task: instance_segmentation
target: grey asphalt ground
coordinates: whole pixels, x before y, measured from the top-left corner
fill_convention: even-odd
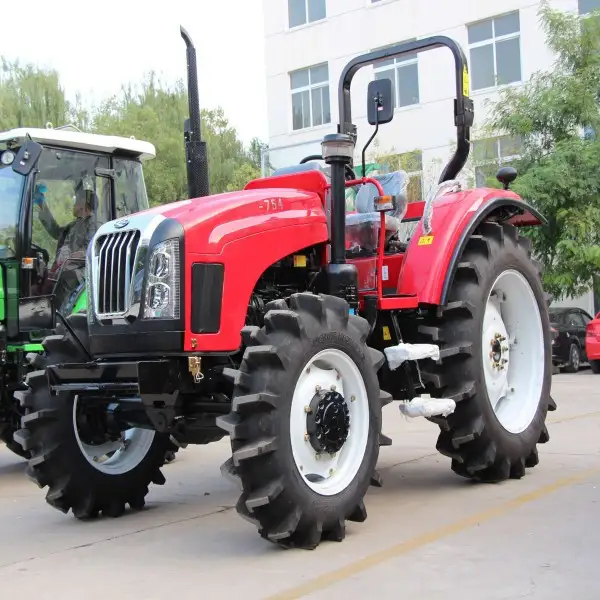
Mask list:
[[[395,440],[392,447],[382,448],[379,467],[384,479],[384,488],[372,488],[366,499],[368,518],[364,524],[350,523],[344,543],[327,542],[314,551],[284,551],[260,539],[252,525],[238,517],[233,508],[238,490],[220,476],[219,467],[229,454],[228,440],[206,447],[191,447],[180,454],[176,462],[165,467],[166,486],[150,488],[146,510],[114,520],[107,518],[84,524],[47,506],[42,492],[24,476],[24,462],[0,446],[0,600],[137,599],[149,600],[306,598],[457,600],[504,600],[521,598],[599,600],[598,563],[600,540],[600,379],[587,370],[574,375],[555,375],[552,387],[559,409],[549,415],[550,443],[540,447],[540,464],[521,480],[494,485],[472,484],[451,473],[448,460],[435,452],[436,427],[424,420],[404,420],[394,403],[385,408],[384,432]]]

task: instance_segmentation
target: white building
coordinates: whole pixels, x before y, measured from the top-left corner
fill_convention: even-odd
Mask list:
[[[410,0],[264,0],[269,138],[269,164],[276,168],[298,163],[304,156],[321,153],[320,143],[324,135],[335,131],[338,120],[338,83],[343,67],[355,56],[396,43],[437,35],[445,35],[455,40],[463,47],[469,63],[471,92],[475,105],[475,124],[471,136],[475,140],[481,137],[477,130],[486,119],[486,100],[496,98],[502,86],[523,84],[534,72],[551,68],[553,59],[538,18],[539,2],[530,0]],[[455,72],[451,52],[446,49],[437,49],[364,68],[355,76],[352,86],[353,122],[358,126],[357,165],[362,147],[373,130],[366,118],[367,83],[373,78],[388,77],[394,82],[396,109],[394,120],[379,131],[377,146],[367,153],[368,160],[393,156],[395,161],[411,174],[410,196],[421,199],[430,185],[436,181],[451,152],[451,145],[456,136],[453,120],[453,100],[455,96]],[[518,140],[497,138],[474,142],[472,157],[497,164],[518,152]],[[550,0],[553,8],[582,14],[600,7],[600,0]],[[465,172],[476,184],[484,184],[484,171],[480,168]],[[582,300],[589,311],[594,310],[591,296]]]

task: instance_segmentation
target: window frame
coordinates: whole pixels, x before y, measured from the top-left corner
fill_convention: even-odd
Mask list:
[[[327,19],[327,0],[322,0],[324,6],[325,12],[325,16],[319,19],[316,19],[311,21],[309,17],[309,4],[310,0],[287,0],[287,10],[286,31],[295,31],[301,28],[310,26],[314,24],[321,23]],[[296,25],[291,26],[290,21],[291,12],[290,9],[290,2],[294,2],[292,1],[303,2],[304,4],[306,19],[303,23]]]
[[[521,37],[521,17],[520,10],[518,9],[469,23],[465,25],[467,32],[467,41],[469,53],[469,64],[472,65],[471,54],[472,50],[486,46],[491,45],[493,53],[493,74],[495,83],[491,86],[479,88],[474,88],[473,83],[473,73],[471,73],[471,82],[472,94],[483,93],[511,86],[519,85],[523,83],[523,67]],[[520,79],[509,83],[497,83],[498,74],[497,55],[497,43],[510,40],[518,38],[519,44],[519,57]],[[496,36],[495,22],[503,17],[509,16],[513,14],[517,14],[519,21],[519,26],[518,31],[508,34]],[[468,41],[469,28],[473,26],[483,24],[491,21],[492,27],[492,37],[486,39],[481,41],[472,43]]]
[[[332,122],[331,107],[331,92],[329,66],[329,62],[324,62],[297,69],[288,72],[289,81],[291,125],[291,132],[294,133],[310,131],[318,127],[330,126]],[[310,125],[297,128],[294,127],[294,117],[293,98],[295,94],[301,94],[307,91],[309,92],[309,97]],[[325,121],[323,113],[323,122],[318,124],[314,124],[312,94],[313,90],[321,89],[327,88],[328,92],[329,108],[328,106],[329,120]],[[292,88],[292,75],[303,71],[308,71],[308,85],[296,88]],[[324,82],[311,83],[311,70],[323,66],[327,67],[327,78]],[[321,104],[322,109],[324,104]]]
[[[480,188],[485,187],[485,184],[481,185],[478,184],[478,170],[484,166],[495,165],[497,169],[511,164],[512,162],[520,159],[520,153],[503,156],[501,152],[501,139],[512,140],[519,138],[519,136],[500,135],[500,136],[489,138],[484,138],[471,141],[471,150],[475,162],[474,169],[475,188]],[[478,161],[475,158],[475,145],[479,142],[493,142],[495,153],[493,159]],[[522,148],[522,140],[520,140],[518,146]]]
[[[373,79],[376,79],[377,74],[392,71],[394,72],[394,77],[392,81],[394,88],[394,111],[405,110],[409,110],[421,106],[420,72],[419,67],[418,53],[415,53],[407,58],[400,58],[396,57],[384,60],[388,61],[393,60],[393,65],[377,66],[380,61],[373,63]],[[418,101],[414,103],[404,105],[400,105],[400,92],[399,85],[400,77],[399,70],[405,68],[411,67],[416,65],[417,77],[417,87]],[[382,50],[399,44],[397,43],[392,44],[373,49],[372,51]],[[399,43],[408,43],[417,40],[414,38]],[[380,0],[385,3],[388,0]]]

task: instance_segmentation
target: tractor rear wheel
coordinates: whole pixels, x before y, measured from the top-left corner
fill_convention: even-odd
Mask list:
[[[439,362],[425,361],[421,367],[423,379],[433,395],[453,398],[457,403],[455,412],[446,418],[432,418],[441,428],[437,444],[438,451],[452,459],[451,467],[458,475],[485,482],[495,482],[524,476],[526,467],[534,467],[538,462],[537,444],[546,442],[550,439],[545,423],[548,410],[555,410],[556,406],[550,395],[552,369],[550,327],[546,301],[537,264],[531,259],[529,243],[514,226],[488,222],[482,224],[469,239],[450,288],[446,307],[418,330],[441,347],[441,356]]]
[[[127,503],[134,509],[143,508],[150,483],[164,484],[165,480],[160,470],[165,461],[165,455],[172,445],[168,435],[161,435],[151,430],[133,428],[121,433],[120,439],[98,439],[99,435],[75,394],[62,392],[56,395],[50,395],[45,369],[47,365],[82,361],[81,351],[68,331],[59,327],[56,335],[49,336],[42,342],[46,351],[45,356],[39,355],[31,358],[33,365],[42,369],[28,373],[25,382],[27,389],[14,393],[25,414],[22,420],[22,428],[14,434],[15,439],[31,456],[27,470],[27,476],[41,488],[48,487],[46,502],[65,513],[71,510],[77,519],[90,519],[101,513],[107,516],[117,517],[124,513]]]
[[[383,354],[365,345],[370,325],[363,319],[350,314],[345,300],[330,296],[300,293],[291,296],[289,305],[283,300],[271,302],[267,307],[264,327],[246,327],[242,333],[246,349],[239,370],[229,373],[235,384],[231,413],[217,422],[231,436],[232,458],[223,465],[222,471],[239,479],[243,491],[236,506],[238,513],[255,524],[263,538],[285,547],[313,549],[324,539],[340,541],[345,537],[345,520],[361,522],[367,518],[363,498],[374,476],[380,445],[390,441],[380,434],[382,406],[392,399],[379,388],[377,372],[384,362]]]

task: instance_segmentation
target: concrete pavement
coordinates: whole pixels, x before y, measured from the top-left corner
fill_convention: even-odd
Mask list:
[[[371,490],[365,500],[369,517],[364,524],[349,523],[344,543],[323,543],[316,551],[283,551],[259,538],[253,526],[238,517],[232,508],[237,500],[237,490],[219,475],[219,466],[229,453],[228,440],[206,447],[191,447],[180,454],[176,462],[165,467],[166,486],[151,488],[145,511],[89,523],[79,522],[47,506],[43,492],[23,476],[24,462],[0,448],[0,599],[123,599],[272,598],[364,598],[368,597],[430,600],[535,598],[552,599],[576,597],[580,600],[600,598],[596,561],[600,539],[600,378],[585,370],[576,375],[555,375],[552,389],[559,409],[549,415],[550,443],[540,447],[540,464],[519,481],[510,481],[497,485],[475,485],[452,474],[448,459],[435,452],[436,427],[424,420],[404,421],[394,403],[385,408],[384,432],[392,437],[395,445],[382,449],[379,465],[385,487]]]

